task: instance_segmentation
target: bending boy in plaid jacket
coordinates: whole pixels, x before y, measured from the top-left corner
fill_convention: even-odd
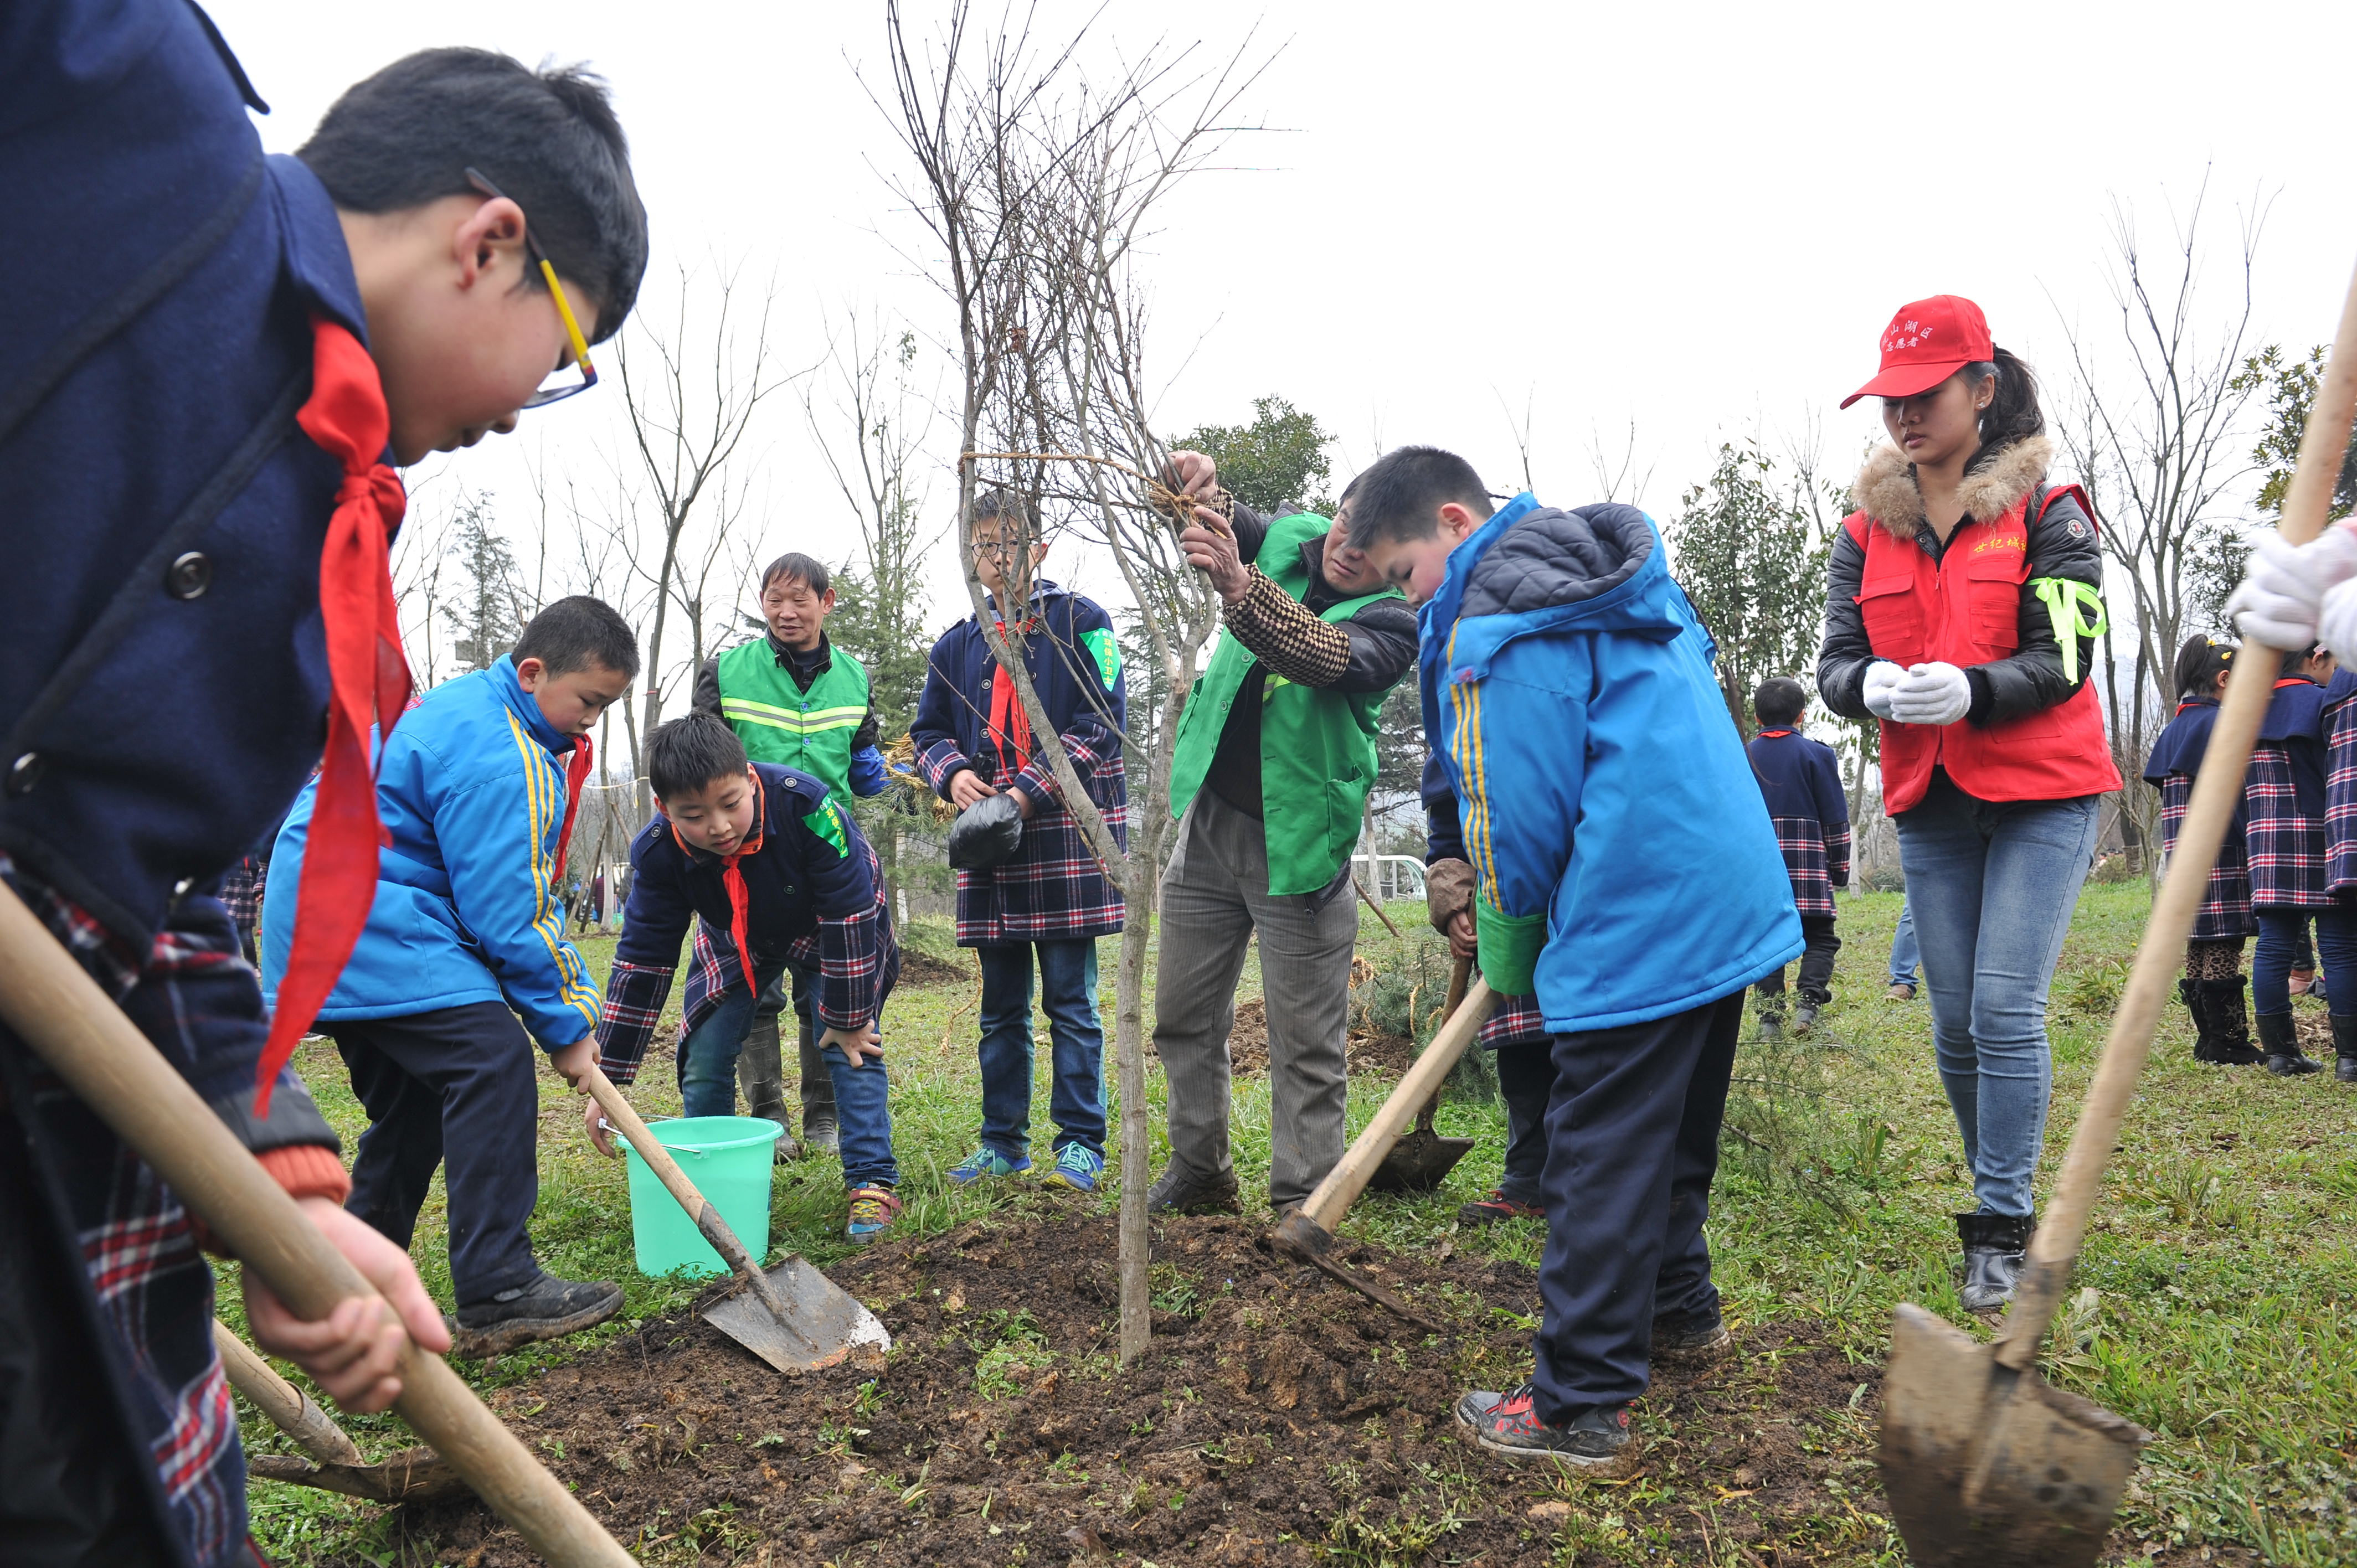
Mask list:
[[[694,712],[658,726],[647,740],[648,775],[661,811],[632,844],[630,886],[597,1037],[602,1070],[619,1086],[632,1082],[670,992],[683,942],[699,917],[704,929],[688,978],[679,1058],[686,1116],[734,1113],[736,1061],[759,1000],[789,969],[798,971],[823,1030],[817,1043],[836,1092],[850,1240],[871,1243],[899,1213],[879,1014],[899,973],[899,953],[875,853],[818,779],[782,765],[748,762],[741,741],[721,718]],[[593,1100],[584,1112],[590,1140],[608,1157],[617,1154]]]
[[[1746,747],[1785,862],[1806,945],[1800,962],[1795,1032],[1807,1035],[1830,998],[1829,983],[1839,948],[1834,888],[1848,886],[1851,840],[1846,800],[1833,748],[1798,733],[1797,725],[1806,704],[1806,692],[1796,680],[1774,677],[1757,687],[1752,705],[1761,730]],[[1781,1035],[1784,975],[1781,966],[1756,983],[1761,1002],[1760,1033],[1764,1039]]]
[[[957,943],[977,949],[983,976],[979,1048],[984,1087],[980,1146],[950,1174],[960,1184],[1028,1171],[1032,1074],[1032,967],[1035,950],[1051,1036],[1056,1161],[1050,1178],[1090,1192],[1103,1168],[1103,1035],[1097,1009],[1096,938],[1122,930],[1124,908],[1068,809],[1006,673],[998,668],[978,620],[969,616],[936,641],[911,735],[918,766],[930,786],[962,810],[1003,790],[1014,794],[1025,818],[1018,851],[998,866],[958,870]],[[1027,607],[1017,622],[998,624],[1022,645],[1028,671],[1067,757],[1118,842],[1125,843],[1126,801],[1122,745],[1126,692],[1111,618],[1093,602],[1035,576],[1048,549],[1022,501],[995,492],[976,498],[972,532],[977,573],[1000,617],[1010,601]]]

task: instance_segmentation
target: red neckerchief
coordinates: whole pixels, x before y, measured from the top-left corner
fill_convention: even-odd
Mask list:
[[[376,364],[350,330],[323,317],[314,317],[314,391],[296,416],[302,429],[344,472],[319,563],[319,600],[331,681],[325,748],[296,901],[296,924],[270,1031],[258,1065],[253,1115],[266,1119],[275,1079],[331,992],[366,923],[378,880],[378,846],[386,840],[377,809],[368,739],[372,721],[388,736],[413,692],[388,569],[390,539],[405,512],[405,493],[394,470],[380,460],[389,437],[389,413]]]
[[[750,960],[748,927],[748,895],[738,863],[747,855],[759,853],[762,845],[765,811],[765,791],[758,774],[752,775],[756,807],[751,832],[736,852],[722,857],[723,883],[730,903],[730,929],[748,989],[758,995],[759,989]],[[693,862],[698,853],[681,836],[675,823],[671,824],[675,842]]]
[[[571,833],[575,826],[579,799],[591,766],[592,744],[589,735],[576,736],[576,746],[568,765],[566,779],[566,806],[550,879],[552,888],[560,886],[564,874]]]
[[[992,710],[987,735],[998,752],[1001,771],[1009,774],[1017,772],[1032,753],[1033,736],[1028,718],[1005,665],[995,662],[992,687]],[[1040,620],[1037,615],[1025,615],[1011,632],[1003,619],[994,622],[997,631],[1010,643],[1037,630]]]
[[[2300,675],[2295,675],[2277,679],[2274,683],[2273,689],[2280,690],[2291,685],[2299,683],[2319,684],[2310,677]]]
[[[1786,728],[1769,730],[1763,730],[1759,733],[1758,738],[1765,739],[1788,737],[1794,733],[1792,729]]]

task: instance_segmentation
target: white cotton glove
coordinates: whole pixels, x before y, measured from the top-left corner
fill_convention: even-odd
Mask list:
[[[1937,661],[1912,666],[1891,693],[1889,700],[1894,719],[1908,725],[1945,725],[1964,719],[1971,704],[1971,687],[1964,671],[1950,662]]]
[[[2357,663],[2357,578],[2335,585],[2323,596],[2317,624],[2315,639],[2345,664]],[[2343,532],[2336,526],[2334,532]]]
[[[1891,705],[1891,694],[1907,675],[1905,670],[1895,662],[1878,660],[1870,664],[1862,680],[1862,700],[1870,712],[1886,720],[1895,719]]]
[[[2345,524],[2330,526],[2306,546],[2292,546],[2273,532],[2262,532],[2255,541],[2244,579],[2227,603],[2228,614],[2244,636],[2281,650],[2300,650],[2319,639],[2319,608],[2329,591],[2357,575],[2357,533]]]

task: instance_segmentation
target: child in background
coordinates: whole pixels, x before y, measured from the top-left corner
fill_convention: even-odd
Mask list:
[[[1024,818],[1017,853],[998,865],[957,870],[957,943],[976,949],[982,970],[979,1054],[984,1083],[979,1145],[949,1174],[960,1184],[1028,1172],[1033,1069],[1032,1004],[1035,954],[1052,1047],[1055,1162],[1047,1179],[1092,1192],[1103,1169],[1105,1128],[1096,938],[1122,930],[1125,908],[1065,804],[1007,675],[999,668],[976,618],[966,617],[935,643],[911,736],[918,768],[934,789],[962,811],[1001,791],[1012,794]],[[1069,760],[1118,842],[1125,843],[1126,800],[1123,757],[1126,691],[1117,642],[1107,613],[1092,601],[1036,576],[1048,549],[1025,502],[996,491],[976,498],[972,526],[974,564],[1004,632],[1020,647],[1031,680]],[[1010,603],[1024,607],[1015,621],[1005,620]]]
[[[2196,1026],[2195,1060],[2222,1065],[2253,1065],[2265,1059],[2250,1044],[2241,961],[2245,940],[2257,933],[2244,842],[2244,811],[2240,804],[2216,857],[2188,946],[2179,993]],[[2163,854],[2172,854],[2217,715],[2219,702],[2236,648],[2199,634],[2188,639],[2177,653],[2173,671],[2179,699],[2174,716],[2155,741],[2143,776],[2161,795]]]
[[[1612,1475],[1635,1467],[1629,1407],[1648,1388],[1652,1360],[1717,1358],[1729,1348],[1703,1230],[1746,990],[1804,948],[1777,842],[1712,672],[1715,646],[1667,570],[1660,537],[1641,510],[1609,503],[1563,512],[1523,493],[1493,515],[1485,485],[1464,459],[1431,447],[1391,452],[1358,478],[1349,542],[1421,606],[1423,723],[1462,809],[1480,958],[1494,990],[1535,994],[1555,1045],[1544,1183],[1548,1236],[1539,1277],[1544,1311],[1532,1380],[1509,1393],[1469,1392],[1457,1414],[1484,1448]]]
[[[588,731],[635,679],[640,659],[631,628],[610,607],[587,596],[561,599],[533,618],[510,656],[426,693],[380,747],[376,796],[388,835],[368,923],[317,1019],[342,1058],[371,1123],[360,1140],[348,1208],[407,1248],[436,1167],[444,1169],[460,1355],[486,1357],[595,1326],[622,1305],[618,1283],[558,1280],[538,1267],[527,1231],[537,1197],[535,1066],[527,1031],[569,1081],[587,1064],[599,1008],[598,988],[566,936],[560,890],[579,795],[592,761]],[[264,991],[275,996],[288,972],[296,900],[269,899],[264,924]],[[316,780],[297,799],[273,853],[284,884],[296,880],[307,854],[319,787]]]
[[[651,731],[644,755],[660,813],[633,842],[628,901],[597,1036],[602,1069],[617,1086],[632,1082],[669,994],[680,950],[693,922],[704,928],[685,996],[680,1060],[685,1115],[727,1116],[734,1112],[736,1060],[759,1000],[790,970],[800,970],[821,1026],[820,1054],[833,1078],[847,1204],[846,1236],[863,1246],[879,1238],[900,1211],[879,1015],[899,973],[899,953],[877,857],[855,823],[815,777],[778,764],[750,762],[731,726],[711,714],[692,713]],[[593,1101],[584,1111],[588,1134],[602,1154],[617,1154]]]
[[[1500,995],[1477,1040],[1480,1047],[1493,1051],[1508,1122],[1509,1139],[1499,1185],[1484,1198],[1460,1206],[1458,1218],[1462,1224],[1483,1225],[1512,1219],[1544,1217],[1545,1115],[1555,1082],[1552,1037],[1534,995]],[[1448,940],[1452,959],[1476,960],[1478,942],[1472,908],[1476,878],[1465,847],[1458,805],[1439,757],[1428,753],[1422,779],[1422,795],[1427,819],[1426,881],[1428,917],[1434,929]]]
[[[2331,656],[2312,646],[2287,652],[2252,755],[2244,784],[2245,841],[2252,901],[2260,931],[2251,982],[2258,1036],[2267,1069],[2277,1076],[2301,1076],[2321,1070],[2321,1064],[2308,1057],[2296,1038],[2288,982],[2299,931],[2312,917],[2316,924],[2316,943],[2330,991],[2341,995],[2357,994],[2357,909],[2338,907],[2327,884],[2325,820],[2326,757],[2323,681],[2332,674]]]
[[[1808,1035],[1830,997],[1829,983],[1839,948],[1834,890],[1849,885],[1850,837],[1847,805],[1833,748],[1797,733],[1808,695],[1798,681],[1772,677],[1756,688],[1753,704],[1760,732],[1745,749],[1778,838],[1805,940],[1798,981],[1800,1000],[1792,1019],[1796,1034]],[[1761,1002],[1760,1034],[1764,1040],[1781,1037],[1785,982],[1781,966],[1757,983]]]

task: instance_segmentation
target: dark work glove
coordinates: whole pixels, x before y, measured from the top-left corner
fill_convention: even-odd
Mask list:
[[[962,869],[984,869],[1002,865],[1016,854],[1021,843],[1023,822],[1020,811],[1011,794],[1004,792],[979,800],[961,813],[949,834],[948,854],[951,865]]]

